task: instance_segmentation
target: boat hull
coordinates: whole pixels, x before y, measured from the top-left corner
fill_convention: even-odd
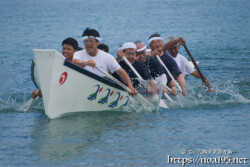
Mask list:
[[[121,107],[127,105],[130,97],[126,91],[121,87],[115,83],[104,78],[100,77],[69,62],[65,60],[64,56],[55,50],[45,50],[33,49],[34,56],[33,61],[34,65],[34,69],[38,72],[35,72],[35,81],[37,86],[38,84],[43,94],[43,98],[45,113],[51,119],[59,117],[65,114],[77,112],[92,111],[98,111],[113,110]]]

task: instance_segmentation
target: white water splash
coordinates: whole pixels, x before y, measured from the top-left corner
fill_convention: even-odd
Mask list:
[[[0,109],[5,109],[9,107],[9,104],[14,104],[15,102],[15,100],[11,98],[11,91],[15,82],[15,78],[14,74],[10,72],[10,71],[7,67],[3,66],[1,66],[0,71],[0,77],[2,81],[0,85]]]
[[[248,104],[250,103],[250,99],[248,99],[242,95],[240,94],[238,88],[231,82],[233,81],[225,81],[227,82],[219,83],[214,83],[213,86],[214,92],[207,92],[205,89],[204,85],[198,85],[192,86],[194,85],[188,85],[188,87],[187,91],[188,95],[186,96],[185,97],[179,94],[179,95],[175,97],[171,96],[175,102],[176,103],[170,103],[169,101],[165,100],[165,101],[171,109],[172,108],[193,108],[199,106],[204,106],[211,107],[220,105],[235,104]]]

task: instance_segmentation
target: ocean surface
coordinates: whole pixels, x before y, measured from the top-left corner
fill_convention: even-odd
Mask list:
[[[250,55],[250,0],[136,0],[108,0],[104,1],[100,0],[1,0],[0,11],[0,133],[0,167],[28,166],[37,167],[67,166],[82,167],[99,167],[138,166],[142,167],[189,166],[250,166]],[[157,31],[165,39],[169,36],[183,36],[189,49],[203,73],[209,80],[215,92],[207,93],[201,81],[191,76],[186,79],[188,97],[175,98],[179,105],[170,105],[170,109],[160,109],[156,112],[133,111],[125,112],[114,112],[80,113],[51,120],[44,114],[43,102],[40,98],[29,112],[22,112],[19,108],[30,98],[35,86],[31,80],[30,68],[33,56],[32,49],[55,49],[61,52],[61,42],[69,36],[76,39],[83,48],[81,37],[83,31],[87,26],[98,30],[104,42],[110,47],[110,53],[115,57],[119,46],[125,42],[131,41],[142,40],[146,43],[149,36]],[[183,47],[179,51],[190,60]]]

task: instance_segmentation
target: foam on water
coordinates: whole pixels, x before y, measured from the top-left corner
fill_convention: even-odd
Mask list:
[[[170,107],[171,108],[185,108],[206,107],[216,107],[221,105],[234,104],[248,104],[250,103],[250,99],[245,98],[244,96],[240,94],[238,88],[234,85],[232,81],[228,80],[229,81],[217,83],[213,83],[213,86],[214,92],[207,92],[204,85],[192,85],[188,84],[187,89],[188,95],[185,97],[179,94],[178,96],[174,97],[170,96],[175,100],[176,103],[172,103],[168,102],[167,103]]]
[[[14,87],[15,81],[15,77],[13,73],[9,71],[7,67],[3,66],[0,66],[0,78],[3,79],[3,82],[1,82],[0,90],[0,110],[2,109],[6,109],[11,107],[15,103],[15,99],[12,98],[12,88]]]

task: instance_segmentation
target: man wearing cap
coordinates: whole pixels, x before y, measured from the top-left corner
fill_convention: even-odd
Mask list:
[[[105,77],[105,75],[95,68],[94,68],[96,65],[104,70],[104,71],[113,73],[116,72],[120,77],[127,85],[131,91],[130,95],[134,95],[138,93],[134,88],[132,85],[129,77],[125,70],[119,65],[113,56],[97,48],[101,40],[99,33],[99,32],[94,29],[86,28],[83,33],[82,37],[85,49],[86,50],[82,50],[75,53],[72,62],[95,74],[100,76]]]
[[[186,95],[186,91],[185,80],[183,76],[176,63],[170,56],[163,52],[163,40],[159,34],[157,33],[155,33],[150,36],[148,40],[148,45],[150,46],[152,55],[155,57],[157,55],[159,56],[165,65],[173,76],[179,83],[182,89],[182,93],[185,97]],[[164,70],[166,74],[168,73],[166,72],[168,71]]]
[[[143,63],[148,66],[151,76],[158,82],[163,84],[163,91],[167,93],[167,90],[165,86],[167,85],[169,86],[171,90],[171,94],[176,95],[177,95],[176,87],[170,76],[165,74],[163,68],[157,59],[149,55],[147,55],[147,48],[144,42],[142,41],[136,41],[135,43],[137,48],[136,55],[138,57],[138,61],[142,62]]]
[[[198,72],[198,71],[193,69],[193,68],[188,61],[187,58],[180,54],[179,53],[180,45],[184,45],[185,43],[185,41],[183,37],[178,38],[171,36],[167,38],[166,43],[163,49],[165,52],[167,49],[167,53],[171,56],[170,57],[174,59],[183,75],[192,75],[197,78],[201,79],[201,77]],[[206,78],[205,84],[209,83],[208,79]]]
[[[121,61],[124,55],[126,57],[129,62],[143,79],[148,81],[148,83],[151,87],[152,88],[150,93],[154,94],[155,92],[154,88],[155,88],[154,82],[149,70],[149,69],[145,64],[141,62],[136,60],[136,46],[134,43],[130,42],[125,42],[120,49],[123,52],[119,51],[118,50],[117,56],[118,54],[117,60],[121,66],[128,74],[132,81],[134,87],[138,87],[139,85],[138,77],[137,76],[132,69],[130,69],[129,65],[127,65],[125,61]]]

